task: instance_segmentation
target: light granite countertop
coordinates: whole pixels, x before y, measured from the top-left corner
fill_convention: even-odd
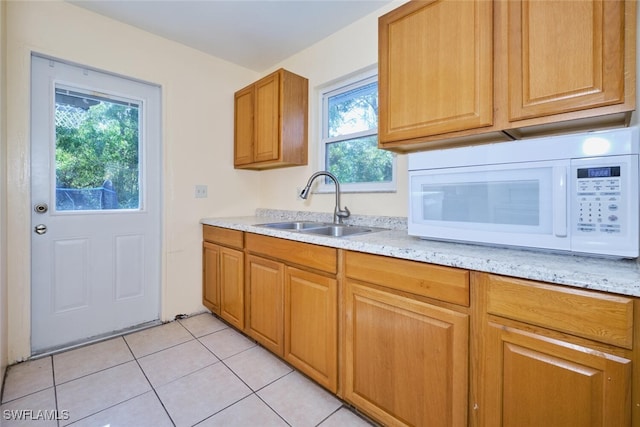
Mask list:
[[[255,216],[216,218],[205,218],[201,220],[203,224],[332,247],[484,272],[547,282],[632,296],[640,296],[640,263],[636,260],[622,260],[550,253],[538,251],[503,248],[426,240],[407,235],[405,218],[352,216],[345,223],[385,228],[383,231],[337,238],[255,226],[259,224],[294,220],[331,221],[332,214],[258,209]]]

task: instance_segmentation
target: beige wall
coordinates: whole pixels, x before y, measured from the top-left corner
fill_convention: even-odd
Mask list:
[[[309,78],[309,164],[305,167],[298,167],[262,172],[260,206],[265,208],[310,211],[332,212],[335,204],[334,194],[312,194],[306,201],[296,198],[296,188],[303,187],[312,173],[323,168],[318,159],[319,129],[319,87],[355,72],[377,64],[377,33],[378,17],[407,1],[399,0],[384,7],[279,64],[275,68],[281,67]],[[397,155],[398,176],[396,193],[352,193],[343,195],[342,204],[348,206],[352,214],[371,215],[406,216],[408,207],[407,188],[406,155]]]
[[[61,1],[8,1],[6,10],[7,36],[7,98],[11,100],[7,109],[7,156],[8,166],[7,205],[11,207],[8,212],[8,253],[8,361],[12,363],[30,355],[30,240],[29,159],[29,102],[30,54],[35,52],[161,85],[163,104],[162,130],[164,190],[163,195],[162,301],[161,316],[163,320],[171,320],[178,314],[188,314],[204,310],[201,304],[201,230],[199,221],[202,217],[252,214],[259,205],[259,173],[233,170],[233,92],[261,76],[256,73],[170,41],[108,19]],[[208,184],[208,199],[194,199],[195,184]]]
[[[8,337],[7,314],[8,305],[7,300],[6,254],[7,252],[6,237],[6,204],[5,200],[6,188],[5,163],[6,155],[5,143],[6,117],[5,113],[6,109],[6,87],[5,70],[6,62],[5,58],[6,54],[5,16],[6,6],[4,0],[0,1],[0,388],[1,390],[5,371],[8,361],[8,346],[7,341]]]

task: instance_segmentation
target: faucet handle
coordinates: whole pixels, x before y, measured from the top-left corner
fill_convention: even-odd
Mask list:
[[[348,208],[345,206],[343,210],[339,209],[337,210],[336,215],[341,218],[347,218],[350,216],[350,212]]]

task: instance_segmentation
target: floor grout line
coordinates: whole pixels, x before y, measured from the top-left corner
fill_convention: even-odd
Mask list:
[[[131,352],[138,367],[151,387],[151,389],[161,405],[173,426],[176,427],[176,424],[171,415],[167,409],[164,403],[158,394],[154,386],[149,379],[146,373],[140,364],[138,359],[133,352],[125,338],[125,343]]]
[[[87,373],[75,378],[56,384],[56,362],[53,355],[45,356],[50,358],[51,376],[53,391],[53,403],[55,407],[56,414],[60,414],[64,408],[60,409],[59,404],[58,387],[63,386],[70,383],[107,370],[121,366],[130,362],[134,362],[144,377],[150,389],[130,397],[120,402],[114,403],[107,407],[100,409],[73,421],[71,426],[81,421],[117,407],[145,395],[151,391],[163,409],[169,423],[174,427],[176,427],[178,420],[172,415],[158,393],[158,389],[188,376],[196,374],[205,369],[212,367],[217,363],[221,363],[233,376],[249,390],[248,394],[228,404],[224,407],[217,410],[213,413],[194,423],[193,426],[203,423],[245,400],[253,395],[261,405],[267,406],[261,410],[272,412],[278,419],[282,421],[284,426],[291,426],[283,414],[280,413],[271,405],[258,393],[298,371],[287,362],[274,356],[260,345],[240,331],[230,327],[215,315],[211,315],[217,322],[221,322],[225,327],[198,336],[186,325],[181,322],[185,319],[176,319],[177,323],[186,330],[189,335],[190,339],[179,343],[169,345],[168,347],[157,350],[151,353],[138,356],[134,353],[132,345],[126,338],[128,334],[119,337],[124,343],[132,359],[120,362],[114,365],[99,369],[95,371]],[[171,379],[171,381],[162,384],[157,387],[152,383],[150,377],[141,364],[141,360],[149,356],[160,353],[191,342],[193,340],[197,341],[198,344],[206,349],[206,351],[214,357],[216,361],[208,364],[188,373],[183,373],[190,369],[179,369],[174,373],[181,374],[178,378]],[[272,379],[270,376],[278,371],[271,372],[266,378],[262,376],[259,378],[268,380],[267,384],[262,384],[262,379],[258,383],[260,386],[254,390],[249,384],[252,378],[243,373],[245,380],[240,374],[243,370],[237,372],[228,364],[231,359],[256,348],[256,347],[267,351],[267,356],[275,357],[278,361],[282,363],[287,367],[288,371]],[[201,340],[212,335],[226,330],[230,330],[236,333],[241,337],[249,340],[251,346],[243,349],[231,355],[227,355],[224,359],[218,356],[214,350],[206,345]],[[351,412],[352,412],[340,399],[336,397],[340,405],[325,416],[318,422],[314,425],[319,426],[331,418],[343,408],[347,408]],[[42,390],[38,390],[19,397],[8,402],[2,402],[3,406],[16,400],[25,398],[48,389],[48,387]],[[205,330],[204,323],[195,322],[191,327],[195,331],[199,333]],[[117,354],[123,358],[128,356],[124,352],[124,348],[118,348]],[[64,426],[64,420],[57,418],[56,423],[58,427]],[[151,397],[145,397],[142,401],[150,402]],[[64,374],[73,374],[73,371],[64,370]],[[240,363],[244,364],[249,359],[245,359]],[[257,354],[258,360],[264,356]],[[68,350],[69,352],[79,349],[77,348]],[[200,360],[206,362],[209,360],[206,358]],[[258,403],[252,401],[251,405],[255,405]],[[198,315],[206,315],[206,313],[199,313]],[[189,368],[193,368],[194,365],[188,365]],[[126,385],[126,380],[120,384]],[[160,328],[166,324],[156,326]],[[233,340],[237,339],[230,334]],[[6,380],[2,387],[6,386]],[[201,353],[197,353],[201,356],[204,357]],[[235,340],[230,342],[235,344]],[[98,344],[93,342],[91,345]],[[7,376],[10,370],[7,370]],[[171,357],[175,357],[174,353]],[[85,369],[81,368],[81,372]],[[57,354],[64,354],[62,352]],[[116,339],[114,336],[112,339]]]

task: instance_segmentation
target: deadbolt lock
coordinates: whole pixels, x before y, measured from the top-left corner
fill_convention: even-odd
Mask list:
[[[47,212],[48,210],[48,205],[45,203],[39,203],[34,206],[34,211],[37,213],[42,214]]]

